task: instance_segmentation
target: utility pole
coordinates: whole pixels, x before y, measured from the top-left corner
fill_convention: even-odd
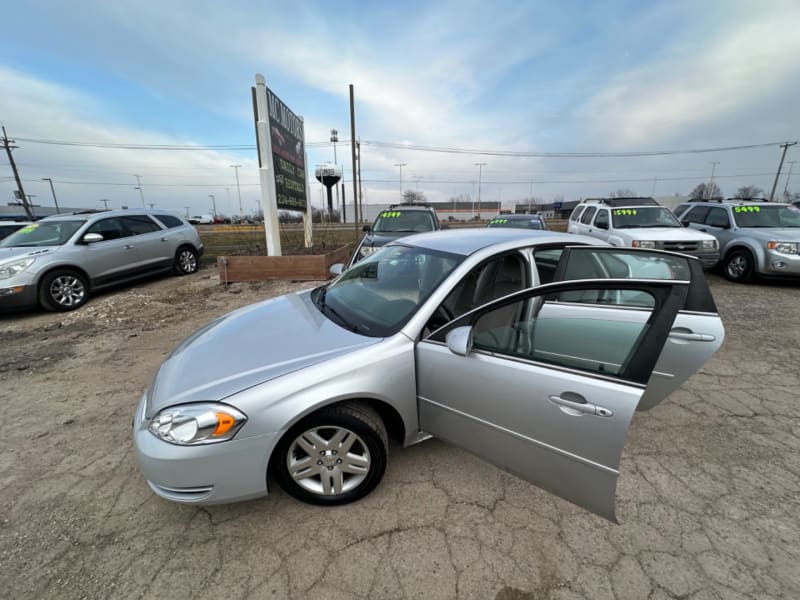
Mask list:
[[[215,195],[213,194],[209,194],[210,199],[211,197],[212,203],[212,210],[214,219],[216,220],[217,212],[216,214]]]
[[[29,206],[31,210],[31,214],[35,217],[35,208],[33,200],[33,198],[38,197],[35,195],[30,195],[30,194],[26,196],[28,201]]]
[[[240,218],[240,223],[244,222],[243,214],[243,210],[241,198],[240,183],[239,181],[238,170],[243,165],[230,165],[235,171],[235,177],[236,181],[238,198],[239,202]]]
[[[337,161],[336,144],[338,141],[338,131],[335,129],[330,129],[330,140],[333,144],[334,158],[334,165],[337,166]],[[336,207],[340,209],[339,190],[338,186],[335,186]],[[341,217],[341,211],[340,214]]]
[[[185,208],[186,217],[188,218],[189,217],[189,213],[190,207],[188,206],[183,207]]]
[[[712,168],[710,180],[706,190],[706,200],[710,200],[711,196],[714,179],[716,165],[720,164],[718,160],[711,162]]]
[[[781,145],[783,151],[776,175],[772,188],[770,196],[769,201],[772,202],[777,184],[788,148],[788,147],[792,146],[797,145],[797,141],[793,142],[786,142]]]
[[[481,201],[481,191],[482,171],[482,167],[488,164],[484,162],[482,163],[475,163],[474,162],[475,166],[479,166],[479,170],[478,193],[478,207],[480,213],[481,207],[480,203]],[[474,218],[475,214],[474,205],[474,201],[473,203],[473,220]]]
[[[145,208],[146,206],[144,201],[142,188],[141,186],[140,175],[135,174],[132,176],[136,177],[137,181],[137,186],[133,189],[137,189],[139,191],[142,207]]]
[[[107,199],[100,199],[99,201],[104,203],[104,210],[108,210],[108,204],[109,200]]]
[[[48,181],[50,185],[51,189],[57,214],[60,214],[60,210],[58,204],[55,191],[54,188],[53,182],[51,178],[42,178],[43,181]]]
[[[799,161],[789,161],[789,165],[790,165],[785,184],[784,191],[784,196],[788,196],[788,187],[791,176],[792,175],[793,165],[797,163]]]
[[[400,186],[401,200],[403,196],[402,175],[402,170],[403,166],[407,166],[407,163],[397,163],[393,166],[399,167],[400,179]]]
[[[30,220],[34,219],[33,212],[28,204],[24,189],[11,151],[18,146],[12,146],[13,140],[8,139],[5,126],[2,126],[3,136],[3,144],[7,154],[10,165],[12,169],[17,186],[17,190],[15,197],[20,200],[27,215]]]

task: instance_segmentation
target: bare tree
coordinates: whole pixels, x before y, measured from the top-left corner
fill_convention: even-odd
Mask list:
[[[403,203],[406,204],[424,203],[426,200],[424,193],[419,191],[413,190],[407,190],[403,192]]]
[[[639,197],[637,193],[629,188],[618,188],[615,192],[611,192],[608,196],[611,198]]]
[[[739,198],[747,200],[751,200],[755,198],[764,198],[764,190],[756,186],[749,185],[747,186],[743,186],[737,189],[735,196]]]
[[[718,185],[712,182],[713,183],[701,183],[696,186],[689,195],[692,200],[702,200],[717,199],[722,197],[722,193]]]

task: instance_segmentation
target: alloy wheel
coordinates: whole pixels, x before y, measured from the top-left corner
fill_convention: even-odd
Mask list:
[[[81,280],[73,275],[65,274],[57,277],[52,281],[49,288],[49,292],[54,302],[63,307],[67,308],[76,306],[83,302],[86,292],[84,285]]]
[[[366,444],[357,434],[346,428],[331,426],[323,426],[310,429],[297,436],[290,446],[286,456],[286,462],[288,473],[298,486],[314,494],[325,496],[334,496],[349,492],[362,483],[369,473],[371,465],[371,457]]]
[[[189,250],[184,250],[180,252],[178,259],[179,266],[182,272],[187,273],[192,273],[196,271],[197,267],[197,258],[193,252]]]

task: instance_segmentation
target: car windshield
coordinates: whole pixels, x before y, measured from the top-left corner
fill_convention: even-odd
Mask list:
[[[317,288],[312,297],[317,307],[332,320],[344,327],[363,335],[374,337],[385,337],[396,333],[463,259],[463,256],[413,246],[392,245],[386,247],[355,265],[329,286]]]
[[[611,209],[613,225],[616,229],[626,228],[646,228],[669,227],[681,227],[680,223],[672,213],[667,208],[656,206],[651,207],[619,208]]]
[[[86,221],[82,220],[61,220],[49,222],[43,221],[25,226],[0,242],[0,247],[31,247],[64,245]]]
[[[435,224],[432,214],[426,210],[407,211],[399,210],[388,210],[381,213],[376,220],[372,229],[376,233],[419,232],[435,231]]]
[[[774,205],[770,206],[752,205],[745,205],[743,206],[733,206],[733,213],[737,226],[742,227],[767,228],[793,228],[800,227],[800,209],[789,205]]]
[[[514,218],[498,217],[489,222],[488,227],[515,228],[525,228],[530,229],[543,230],[544,226],[541,218],[537,217]]]

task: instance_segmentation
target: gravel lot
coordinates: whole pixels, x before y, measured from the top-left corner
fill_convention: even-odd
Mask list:
[[[547,494],[451,446],[433,440],[404,451],[394,446],[385,480],[374,494],[354,506],[324,509],[300,504],[277,490],[267,498],[231,506],[195,508],[168,503],[152,494],[136,470],[129,425],[137,400],[164,356],[184,337],[211,318],[257,300],[308,286],[278,282],[220,288],[211,270],[189,278],[167,278],[97,296],[78,312],[61,315],[34,313],[0,317],[0,383],[6,417],[0,442],[0,575],[9,598],[423,598],[636,600],[800,597],[800,426],[796,414],[800,379],[800,286],[773,284],[740,286],[709,276],[728,332],[722,350],[678,392],[651,412],[636,415],[624,454],[618,496],[618,527]]]

